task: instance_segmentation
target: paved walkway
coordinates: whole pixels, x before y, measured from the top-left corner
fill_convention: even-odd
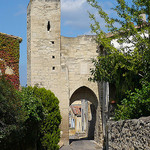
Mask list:
[[[79,140],[77,141],[73,141],[70,145],[66,146],[64,146],[61,148],[59,149],[62,150],[101,150],[103,149],[99,146],[98,145],[95,141],[91,140]]]

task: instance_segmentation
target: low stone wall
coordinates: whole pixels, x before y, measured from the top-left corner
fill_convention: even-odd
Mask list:
[[[108,149],[111,150],[150,150],[150,116],[148,117],[143,117],[139,119],[128,120],[113,122],[108,122]]]

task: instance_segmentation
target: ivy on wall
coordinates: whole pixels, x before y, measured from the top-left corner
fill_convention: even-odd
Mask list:
[[[19,81],[19,44],[22,40],[23,39],[19,38],[9,35],[1,33],[0,34],[0,66],[1,74],[3,75],[12,82],[16,89],[20,88],[19,87],[20,82]],[[13,74],[7,74],[5,73],[6,69],[6,67],[8,67],[12,69],[13,70]]]

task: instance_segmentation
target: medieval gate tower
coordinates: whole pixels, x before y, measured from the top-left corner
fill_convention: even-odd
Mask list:
[[[37,84],[41,87],[51,90],[58,98],[60,102],[60,109],[62,117],[61,130],[61,140],[66,146],[69,142],[69,105],[73,103],[74,101],[84,99],[88,100],[93,103],[96,109],[96,122],[94,125],[95,127],[94,138],[98,143],[102,143],[102,125],[100,101],[99,89],[97,83],[90,82],[88,79],[90,76],[90,70],[93,66],[91,59],[96,58],[98,54],[96,53],[97,45],[94,40],[94,36],[88,36],[84,35],[73,38],[65,37],[61,36],[60,29],[60,23],[61,9],[60,0],[30,0],[27,11],[27,84],[33,86]]]

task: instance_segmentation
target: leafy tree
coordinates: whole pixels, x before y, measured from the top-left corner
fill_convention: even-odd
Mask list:
[[[144,83],[141,90],[137,89],[135,89],[135,92],[128,92],[128,94],[127,98],[123,99],[121,103],[121,105],[118,105],[118,109],[115,112],[115,120],[120,120],[120,119],[124,120],[127,119],[131,119],[138,118],[142,116],[150,116],[150,83]]]
[[[125,95],[125,92],[128,90],[134,91],[135,88],[141,88],[140,80],[143,79],[150,82],[150,23],[150,0],[132,0],[131,4],[124,0],[116,0],[117,4],[113,9],[118,16],[115,18],[109,17],[107,13],[103,11],[102,7],[98,3],[96,0],[87,0],[92,7],[96,8],[101,18],[103,18],[106,24],[109,34],[103,31],[99,23],[96,19],[94,15],[89,13],[91,19],[95,22],[91,26],[92,31],[98,35],[96,40],[99,45],[100,55],[97,59],[93,60],[95,67],[92,71],[92,76],[91,80],[96,81],[106,81],[110,83],[115,86],[116,92],[116,100],[120,101]],[[119,44],[125,43],[123,47],[118,49],[111,43],[115,38]],[[142,20],[141,14],[146,14],[146,20]]]

